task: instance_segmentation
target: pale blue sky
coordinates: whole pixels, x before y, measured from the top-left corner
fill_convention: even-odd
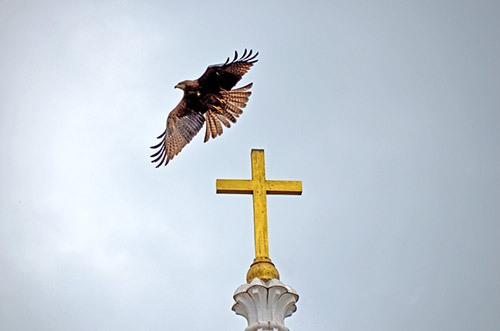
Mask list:
[[[251,148],[265,148],[268,179],[303,180],[303,196],[268,198],[270,253],[284,282],[299,292],[298,311],[285,322],[293,330],[396,330],[497,330],[500,323],[500,89],[500,3],[496,1],[209,1],[3,1],[0,5],[0,147],[3,157],[0,167],[0,330],[107,330],[243,330],[247,321],[230,311],[233,291],[241,284],[254,255],[251,197],[214,194],[216,178],[249,178]],[[253,94],[240,121],[220,137],[204,145],[201,133],[166,168],[156,169],[149,161],[150,148],[164,128],[166,117],[183,95],[172,87],[181,80],[198,78],[208,65],[221,62],[244,47],[260,51],[260,59],[240,84],[254,82]]]

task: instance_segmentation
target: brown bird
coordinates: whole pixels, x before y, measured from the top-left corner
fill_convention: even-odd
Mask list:
[[[150,148],[159,150],[151,155],[153,163],[158,163],[156,167],[167,164],[172,159],[184,148],[201,129],[206,121],[206,130],[204,142],[208,141],[210,137],[215,138],[223,132],[222,125],[230,127],[231,123],[235,123],[249,99],[252,83],[236,89],[232,89],[257,60],[258,52],[252,55],[252,49],[248,53],[246,49],[239,59],[236,50],[232,62],[229,57],[224,64],[213,65],[209,66],[201,77],[196,80],[185,80],[174,86],[183,90],[184,95],[181,101],[170,113],[167,119],[165,131],[159,137],[160,143]]]

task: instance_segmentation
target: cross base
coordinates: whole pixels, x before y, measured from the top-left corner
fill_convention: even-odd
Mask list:
[[[289,286],[276,279],[272,279],[266,282],[255,278],[251,283],[241,285],[235,292],[233,298],[236,301],[232,308],[235,313],[247,318],[248,326],[244,331],[289,331],[289,328],[285,326],[284,319],[292,315],[297,309],[296,304],[299,298],[297,292]]]
[[[270,258],[266,257],[256,257],[250,267],[247,273],[246,279],[247,283],[251,283],[253,279],[257,278],[262,280],[267,281],[271,279],[279,279],[279,273],[275,266],[272,262]]]

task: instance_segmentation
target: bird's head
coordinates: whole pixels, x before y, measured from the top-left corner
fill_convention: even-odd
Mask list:
[[[174,86],[176,87],[173,88],[178,88],[182,90],[185,90],[186,86],[185,81],[181,82]]]
[[[191,91],[196,89],[199,88],[199,84],[197,80],[194,81],[190,80],[186,80],[177,84],[174,88],[178,88],[184,91]]]

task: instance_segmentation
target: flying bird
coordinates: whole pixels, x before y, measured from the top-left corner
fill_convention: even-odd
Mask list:
[[[156,167],[167,164],[172,159],[183,149],[202,128],[206,122],[205,142],[222,134],[223,130],[222,125],[229,128],[232,123],[236,123],[237,119],[242,113],[242,108],[245,108],[251,94],[250,89],[254,83],[238,88],[233,89],[243,76],[257,61],[258,52],[254,53],[245,49],[244,53],[239,58],[236,50],[233,59],[228,58],[224,64],[210,65],[198,80],[186,80],[179,83],[174,87],[184,91],[184,95],[180,102],[169,114],[166,123],[166,130],[157,138],[161,141],[151,148],[157,150],[152,156],[152,163],[157,163]]]

